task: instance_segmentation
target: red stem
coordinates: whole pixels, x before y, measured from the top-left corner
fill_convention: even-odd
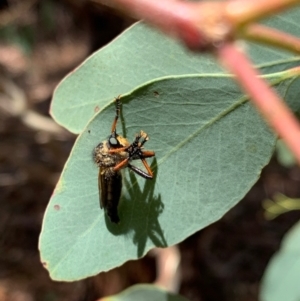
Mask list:
[[[259,77],[260,75],[258,71],[254,69],[252,65],[244,54],[233,43],[227,43],[220,48],[217,52],[217,55],[221,61],[226,67],[231,72],[236,75],[236,79],[246,92],[251,98],[253,102],[264,117],[285,142],[294,154],[298,162],[300,163],[300,126],[293,114],[281,99],[263,79]]]

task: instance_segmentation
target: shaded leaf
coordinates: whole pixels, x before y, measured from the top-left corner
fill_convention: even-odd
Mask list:
[[[285,235],[280,249],[272,258],[267,267],[263,277],[260,295],[260,301],[296,301],[300,300],[300,288],[299,284],[300,272],[300,224],[299,222]]]
[[[93,275],[120,265],[128,260],[142,256],[150,249],[156,246],[163,247],[175,244],[218,219],[242,198],[259,177],[262,167],[267,164],[273,152],[276,139],[267,126],[230,78],[219,76],[205,77],[190,76],[168,78],[150,83],[122,97],[123,113],[118,129],[119,133],[123,133],[130,141],[141,128],[149,134],[150,139],[145,146],[156,152],[156,160],[150,160],[155,176],[154,180],[148,181],[125,170],[123,189],[119,211],[121,221],[119,225],[111,224],[100,208],[97,182],[98,170],[93,162],[92,155],[93,148],[108,136],[115,113],[113,105],[109,105],[89,123],[85,131],[78,138],[46,212],[40,242],[41,256],[53,279],[62,280],[75,280]],[[273,79],[281,93],[286,93],[287,87],[291,86],[291,80],[282,81],[279,77]]]
[[[187,299],[181,296],[170,293],[160,288],[153,285],[136,285],[127,289],[119,294],[104,298],[101,299],[101,301],[187,301]]]

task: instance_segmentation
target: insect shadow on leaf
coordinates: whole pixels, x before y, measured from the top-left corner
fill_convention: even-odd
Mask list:
[[[154,171],[154,177],[152,181],[144,181],[145,184],[143,188],[139,185],[136,175],[130,170],[123,176],[123,180],[127,193],[121,197],[121,202],[119,208],[120,217],[121,221],[119,225],[112,224],[106,216],[105,218],[107,227],[110,232],[115,235],[121,235],[133,232],[133,242],[137,247],[137,256],[140,257],[144,255],[147,242],[149,238],[156,247],[167,247],[167,243],[158,219],[159,215],[164,211],[164,204],[162,203],[160,194],[156,196],[154,195],[155,183],[157,179],[158,170],[156,157],[154,158],[150,168]]]

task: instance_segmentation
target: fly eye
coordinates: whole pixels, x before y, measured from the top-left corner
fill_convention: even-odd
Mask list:
[[[112,137],[110,137],[109,140],[109,144],[112,146],[117,146],[119,144],[116,138]]]

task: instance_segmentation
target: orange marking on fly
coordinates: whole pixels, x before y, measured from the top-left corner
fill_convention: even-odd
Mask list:
[[[128,168],[145,179],[153,179],[153,173],[145,158],[155,157],[155,151],[143,151],[143,146],[149,139],[148,134],[141,130],[139,134],[136,135],[135,140],[131,143],[125,138],[122,136],[117,134],[116,129],[121,110],[121,101],[119,95],[115,100],[116,114],[112,124],[110,136],[105,140],[99,143],[95,148],[93,152],[93,156],[95,163],[99,166],[98,183],[100,203],[100,207],[105,209],[105,210],[112,223],[118,223],[120,220],[118,214],[118,206],[121,194],[122,184],[122,180],[121,169]],[[145,171],[131,164],[132,160],[141,160],[146,170]]]

